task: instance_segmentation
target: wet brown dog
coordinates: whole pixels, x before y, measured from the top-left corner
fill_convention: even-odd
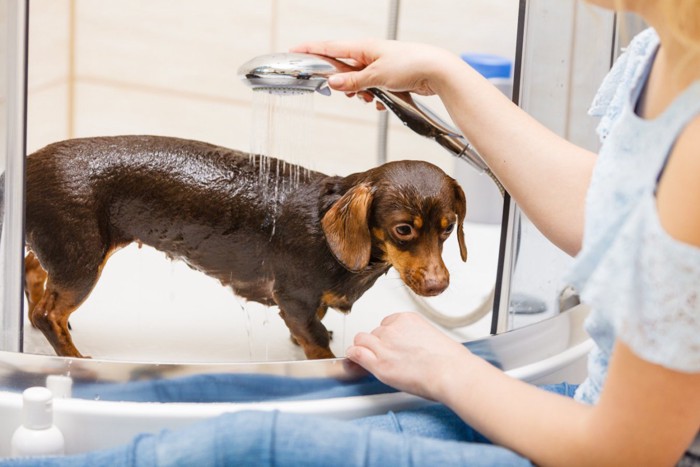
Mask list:
[[[26,284],[30,322],[42,331],[59,356],[82,357],[71,340],[67,319],[91,293],[108,258],[115,250],[132,242],[147,244],[232,287],[235,293],[249,300],[279,307],[281,316],[308,358],[332,358],[328,332],[321,321],[329,307],[348,313],[356,300],[393,266],[405,283],[420,296],[440,294],[449,284],[449,274],[441,258],[443,242],[456,227],[462,259],[467,260],[462,225],[467,207],[463,191],[455,181],[432,164],[416,161],[394,162],[345,177],[328,176],[266,157],[254,156],[197,141],[153,136],[119,136],[69,140],[49,145],[27,158],[26,241],[29,252],[25,258]]]

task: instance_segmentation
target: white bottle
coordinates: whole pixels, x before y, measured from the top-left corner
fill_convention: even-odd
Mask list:
[[[64,438],[62,433],[53,423],[53,397],[51,391],[44,387],[32,387],[25,390],[23,394],[22,425],[14,432],[11,442],[11,456],[16,457],[26,457],[60,455],[64,455]]]

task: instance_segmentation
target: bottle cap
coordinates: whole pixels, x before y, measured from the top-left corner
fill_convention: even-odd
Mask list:
[[[44,387],[32,387],[27,389],[23,393],[23,424],[26,428],[38,430],[46,429],[52,426],[53,422],[53,397],[51,391]]]
[[[478,72],[487,79],[492,78],[510,78],[512,67],[512,61],[509,59],[498,55],[478,53],[464,53],[460,55],[462,59]]]

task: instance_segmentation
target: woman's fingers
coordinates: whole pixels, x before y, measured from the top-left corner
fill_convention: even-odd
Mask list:
[[[331,88],[339,91],[350,92],[358,92],[377,84],[372,82],[368,79],[370,75],[362,70],[358,71],[339,73],[329,76],[328,83]]]
[[[366,65],[372,61],[367,59],[367,48],[368,43],[363,41],[362,42],[354,41],[314,41],[300,44],[290,49],[291,52],[306,53],[310,53],[343,59],[351,59],[361,65]]]
[[[356,335],[354,339],[354,345],[350,346],[346,351],[346,357],[367,370],[373,373],[378,359],[377,352],[381,343],[378,337],[372,334],[361,332]]]
[[[371,41],[329,41],[327,42],[308,42],[292,48],[292,52],[312,53],[343,60],[347,63],[351,63],[360,70],[337,73],[329,77],[328,84],[333,89],[346,92],[357,92],[372,86],[378,85],[373,78],[373,74],[368,72],[365,68],[376,60],[376,54],[372,51],[374,47]],[[365,100],[370,103],[372,98],[366,96]]]
[[[353,345],[356,346],[369,348],[371,350],[376,353],[376,349],[380,346],[380,338],[374,333],[378,330],[375,329],[372,333],[362,332],[358,333],[355,337],[353,341]]]

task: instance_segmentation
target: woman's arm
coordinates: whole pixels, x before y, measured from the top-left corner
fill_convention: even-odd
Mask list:
[[[539,465],[592,465],[596,466],[643,465],[671,465],[676,462],[691,443],[700,426],[700,374],[687,374],[669,370],[636,357],[625,344],[619,343],[615,347],[605,387],[598,405],[588,406],[566,397],[550,393],[512,378],[445,336],[417,314],[403,313],[387,317],[379,328],[370,334],[362,333],[356,336],[354,345],[348,349],[348,357],[368,370],[389,385],[445,404],[472,426],[494,442],[516,451]]]
[[[390,41],[367,41],[363,42],[329,42],[305,44],[293,50],[314,53],[352,60],[364,69],[357,72],[338,74],[329,79],[330,86],[339,91],[356,92],[369,87],[378,87],[395,91],[410,91],[424,95],[437,94],[444,103],[454,122],[477,149],[496,176],[527,215],[546,236],[566,252],[574,255],[580,248],[583,229],[584,201],[596,155],[564,140],[523,112],[486,80],[458,57],[444,50],[424,45]]]

